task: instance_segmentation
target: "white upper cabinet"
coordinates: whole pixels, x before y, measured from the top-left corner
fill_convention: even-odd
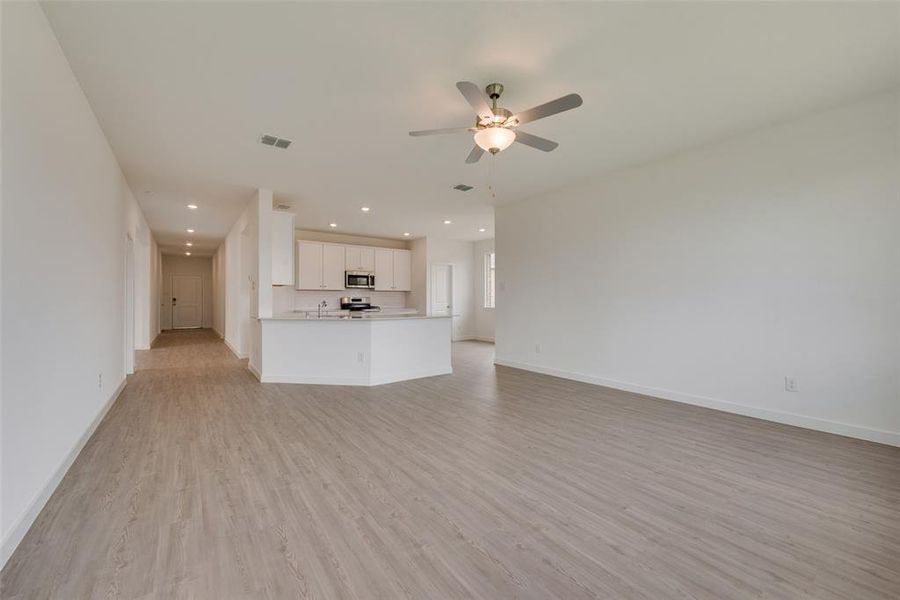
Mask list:
[[[375,268],[374,248],[368,247],[360,247],[360,271],[374,272]]]
[[[402,249],[377,248],[310,241],[298,241],[297,248],[296,290],[345,290],[345,271],[362,271],[375,273],[375,291],[411,291],[411,251]]]
[[[393,251],[389,249],[375,248],[374,254],[375,290],[382,291],[391,291],[393,288]]]
[[[332,290],[345,290],[345,247],[340,245],[324,244],[323,251],[323,289]]]
[[[345,252],[344,246],[319,242],[298,241],[298,248],[297,289],[304,290],[344,290]]]
[[[298,247],[297,276],[296,288],[302,290],[321,290],[323,283],[323,243],[300,241],[297,243]]]
[[[393,250],[393,289],[397,291],[411,291],[411,252],[407,250]]]
[[[345,256],[346,260],[345,262],[346,270],[362,270],[358,267],[361,263],[360,255],[362,248],[357,246],[347,246],[345,250]]]
[[[374,252],[375,289],[382,291],[411,291],[411,252],[407,250],[385,249],[377,248]]]
[[[272,219],[272,285],[283,286],[294,284],[294,214],[282,212],[273,212]]]
[[[346,246],[346,270],[371,272],[374,271],[374,248],[359,246]]]

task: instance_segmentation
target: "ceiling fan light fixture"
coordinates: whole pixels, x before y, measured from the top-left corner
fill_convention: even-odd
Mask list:
[[[503,127],[490,127],[479,130],[474,136],[474,140],[477,145],[484,150],[494,154],[498,153],[507,148],[515,141],[516,135],[514,131]]]

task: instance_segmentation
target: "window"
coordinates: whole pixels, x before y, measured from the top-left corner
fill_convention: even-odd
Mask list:
[[[484,308],[495,308],[495,253],[491,252],[485,254],[484,259]]]

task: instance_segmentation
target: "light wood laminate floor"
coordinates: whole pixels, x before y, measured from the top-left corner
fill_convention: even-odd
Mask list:
[[[154,349],[140,356],[138,370],[2,572],[2,598],[300,598],[669,599],[795,598],[857,600],[900,597],[900,449],[689,406],[492,365],[493,346],[473,342],[454,345],[454,375],[368,388],[260,384],[211,332],[163,333]]]

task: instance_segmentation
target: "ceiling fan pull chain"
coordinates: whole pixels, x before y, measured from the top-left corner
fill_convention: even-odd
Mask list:
[[[493,189],[495,163],[494,159],[496,155],[491,155],[489,158],[488,174],[488,178],[487,185],[492,201],[495,202],[496,200],[496,195]]]

